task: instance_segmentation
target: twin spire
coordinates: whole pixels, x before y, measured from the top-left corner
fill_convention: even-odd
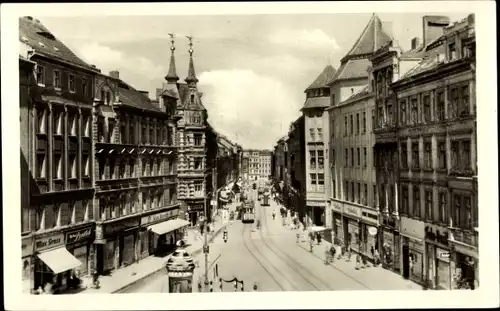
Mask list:
[[[168,73],[165,78],[167,82],[176,83],[179,79],[176,72],[175,58],[174,54],[175,48],[175,34],[169,33],[169,36],[171,40],[171,48],[170,46],[171,53],[170,64]],[[186,36],[189,41],[189,50],[190,57],[188,70],[188,74],[185,80],[189,85],[195,85],[198,81],[195,72],[193,58],[193,53],[194,51],[192,47],[193,45],[192,41],[193,37],[191,36]]]

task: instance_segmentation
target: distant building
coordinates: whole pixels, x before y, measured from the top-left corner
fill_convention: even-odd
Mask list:
[[[248,159],[248,181],[250,182],[269,178],[271,175],[271,165],[272,151],[268,150],[248,149],[244,151],[244,157],[246,156]]]
[[[286,143],[288,152],[286,162],[287,166],[286,170],[287,174],[286,185],[286,191],[285,196],[287,199],[287,204],[293,211],[297,213],[300,221],[304,221],[306,214],[306,169],[304,153],[305,149],[304,126],[304,116],[301,116],[291,123]]]

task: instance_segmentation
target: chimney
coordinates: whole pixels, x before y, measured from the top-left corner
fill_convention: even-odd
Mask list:
[[[413,50],[417,48],[420,44],[420,39],[417,37],[416,37],[412,39],[411,42],[411,50]]]
[[[140,91],[137,91],[144,95],[148,98],[149,98],[149,92],[147,91],[138,90]]]
[[[446,16],[425,16],[422,18],[423,24],[423,43],[424,47],[425,47],[432,42],[441,36],[445,27],[447,27],[450,23],[450,18]]]
[[[110,77],[117,79],[119,79],[119,71],[110,71],[109,74]]]
[[[159,100],[163,91],[163,89],[161,88],[156,88],[156,100],[160,101]]]

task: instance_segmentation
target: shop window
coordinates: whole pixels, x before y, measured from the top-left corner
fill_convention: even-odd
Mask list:
[[[424,167],[427,169],[431,169],[432,167],[432,151],[431,142],[428,142],[424,143]]]

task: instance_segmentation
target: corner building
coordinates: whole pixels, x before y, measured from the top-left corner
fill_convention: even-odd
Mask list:
[[[20,69],[20,110],[21,132],[20,142],[21,150],[21,217],[22,257],[25,291],[32,290],[45,286],[46,282],[53,282],[61,293],[66,289],[69,276],[73,273],[83,276],[88,273],[93,263],[92,246],[94,225],[92,200],[94,193],[91,170],[92,164],[91,151],[92,147],[91,124],[93,91],[92,82],[98,70],[82,61],[35,18],[27,16],[19,19]]]
[[[176,241],[183,236],[178,230],[183,224],[175,221],[179,214],[176,190],[176,161],[175,130],[176,122],[174,98],[167,95],[162,98],[158,105],[153,105],[146,92],[136,90],[121,80],[117,71],[112,71],[109,76],[98,74],[95,80],[95,99],[93,115],[93,138],[95,142],[93,151],[95,159],[94,175],[96,193],[94,200],[94,211],[96,222],[95,250],[97,271],[101,273],[113,270],[130,264],[150,255],[157,254],[174,247]]]

